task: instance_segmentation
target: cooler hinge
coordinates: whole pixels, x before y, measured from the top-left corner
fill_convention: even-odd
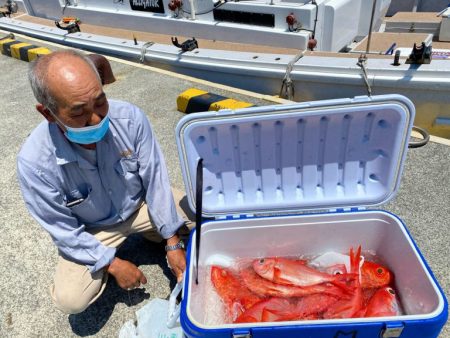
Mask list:
[[[403,323],[393,323],[389,324],[386,324],[386,326],[381,332],[381,338],[396,338],[400,337],[404,328],[404,327]]]
[[[233,338],[252,338],[252,336],[251,332],[247,331],[234,331],[232,335]]]

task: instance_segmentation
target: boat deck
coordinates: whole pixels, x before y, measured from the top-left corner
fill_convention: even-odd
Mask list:
[[[130,40],[132,40],[134,36],[137,40],[146,42],[151,41],[163,44],[171,44],[171,35],[160,34],[138,31],[131,31],[112,27],[96,26],[94,25],[81,23],[80,27],[82,32]],[[200,48],[223,50],[234,50],[239,51],[272,53],[277,54],[297,54],[299,50],[292,48],[293,49],[248,44],[244,44],[221,41],[202,39],[197,39]],[[54,21],[22,14],[15,17],[28,22],[55,27]],[[188,39],[192,39],[192,37],[184,36],[177,36],[178,40],[182,42]]]
[[[412,48],[414,42],[420,43],[427,38],[427,34],[421,33],[396,33],[380,32],[372,34],[370,50],[372,58],[392,58],[392,56],[385,56],[384,53],[394,42],[397,43],[397,47]],[[171,36],[169,35],[151,33],[139,31],[132,31],[108,27],[98,26],[81,23],[81,30],[82,32],[130,40],[134,38],[142,42],[152,41],[156,43],[167,44],[171,44]],[[279,54],[295,56],[300,50],[295,49],[256,45],[235,43],[214,40],[198,39],[199,48],[257,53]],[[358,59],[360,52],[365,52],[366,49],[367,37],[355,45],[351,53],[343,53],[316,51],[307,51],[305,55],[310,55],[331,57],[352,58]],[[42,18],[35,17],[22,13],[18,13],[15,18],[28,22],[54,27],[54,21]],[[434,41],[433,48],[446,49],[450,49],[450,43]],[[178,41],[184,41],[193,37],[178,36]],[[407,55],[402,55],[402,57],[407,57]]]
[[[396,48],[411,48],[416,42],[419,46],[421,42],[426,41],[430,34],[422,33],[398,33],[382,32],[380,33],[373,33],[372,36],[370,46],[370,52],[375,53],[384,53],[391,47],[393,43],[396,43]],[[446,42],[433,41],[432,44],[433,48],[444,49],[448,49],[450,52],[450,43]],[[365,51],[366,49],[368,38],[366,37],[352,49],[354,51]]]
[[[166,298],[174,284],[174,280],[166,266],[163,246],[150,244],[138,236],[130,237],[118,253],[120,257],[135,262],[148,277],[148,284],[143,288],[128,292],[119,288],[113,278],[109,278],[107,290],[97,302],[81,314],[67,316],[55,309],[50,300],[48,289],[52,279],[58,254],[50,238],[28,213],[22,200],[17,181],[15,160],[20,147],[30,132],[43,118],[34,110],[35,100],[26,79],[28,63],[0,55],[0,84],[2,92],[0,103],[4,113],[0,130],[0,148],[3,159],[0,163],[0,214],[2,253],[0,260],[0,283],[2,287],[0,307],[0,337],[117,337],[121,326],[127,321],[135,318],[135,312],[154,297]],[[447,296],[450,297],[450,245],[449,217],[450,211],[450,177],[448,173],[449,145],[430,142],[427,146],[409,151],[399,192],[393,201],[380,207],[396,214],[404,221]],[[174,129],[176,124],[184,115],[176,110],[176,97],[187,88],[193,87],[263,106],[269,103],[256,95],[220,86],[157,70],[150,67],[117,60],[110,63],[118,81],[105,87],[108,97],[126,100],[138,105],[146,112],[152,123],[164,153],[172,185],[184,191],[175,140]],[[446,324],[440,338],[450,338],[450,325]],[[47,46],[44,42],[31,41],[31,43]],[[53,51],[58,47],[48,45]]]
[[[385,19],[386,22],[421,22],[440,23],[442,19],[441,17],[437,16],[437,14],[433,12],[399,12],[394,15]]]

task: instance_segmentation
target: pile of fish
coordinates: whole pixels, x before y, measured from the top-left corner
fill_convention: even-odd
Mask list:
[[[392,287],[393,275],[385,266],[364,259],[361,255],[361,246],[355,251],[351,247],[349,255],[334,253],[325,254],[312,260],[272,257],[257,259],[240,266],[235,270],[215,265],[211,267],[211,280],[226,309],[226,316],[233,323],[269,322],[284,321],[369,317],[393,316],[400,315],[400,304]]]

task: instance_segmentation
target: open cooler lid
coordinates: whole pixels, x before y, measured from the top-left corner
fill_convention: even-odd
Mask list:
[[[227,110],[190,114],[181,119],[176,128],[177,141],[183,177],[190,207],[195,213],[196,169],[199,159],[203,158],[203,217],[209,217],[255,214],[272,214],[282,212],[296,212],[318,209],[332,209],[379,205],[393,197],[398,189],[415,112],[412,102],[405,97],[398,95],[375,96],[257,107],[235,110]]]

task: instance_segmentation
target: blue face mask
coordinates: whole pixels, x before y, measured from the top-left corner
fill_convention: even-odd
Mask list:
[[[58,117],[54,113],[50,111],[51,113],[65,129],[65,135],[69,141],[79,144],[91,144],[99,142],[105,135],[109,128],[109,116],[107,115],[102,119],[100,123],[96,125],[78,128],[69,127],[62,123]]]

